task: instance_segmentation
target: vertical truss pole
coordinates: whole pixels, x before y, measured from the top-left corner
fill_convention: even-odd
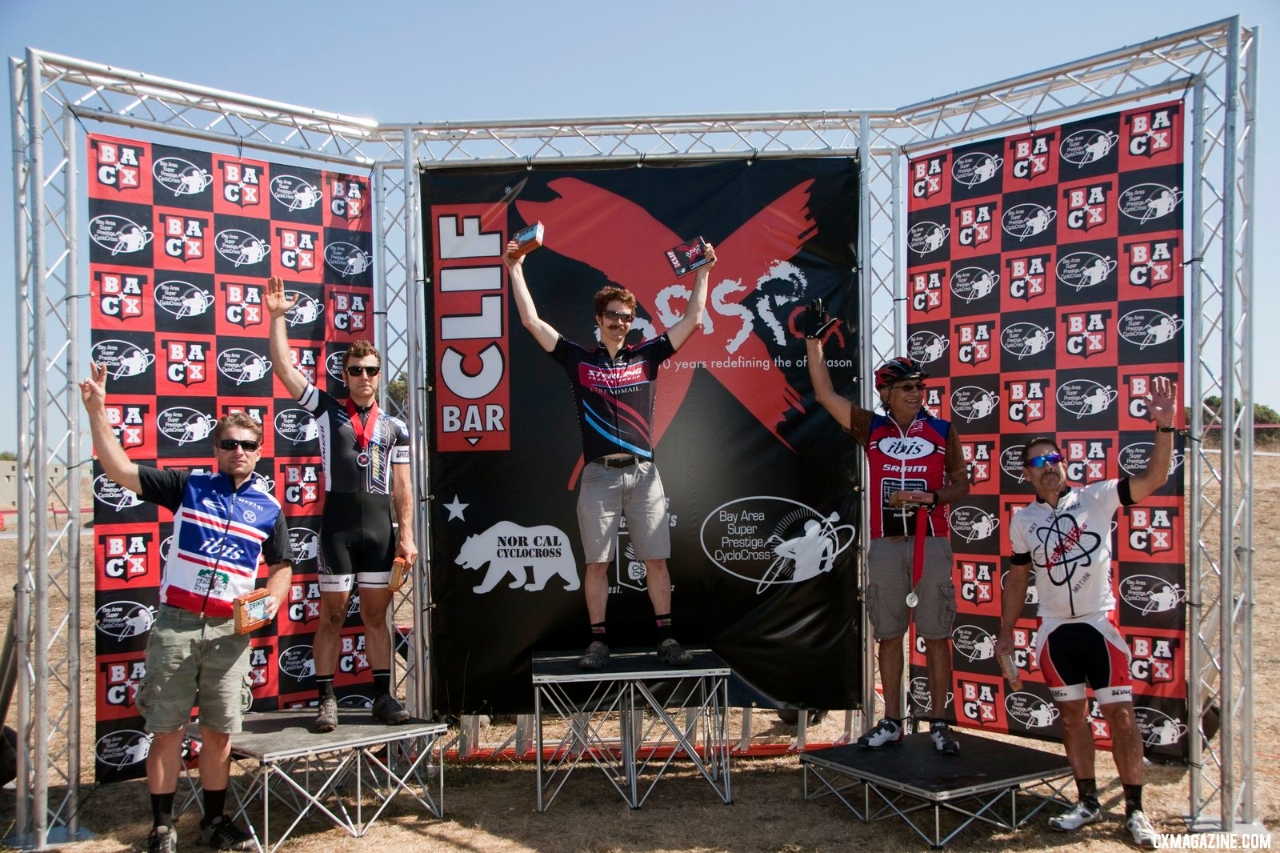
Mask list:
[[[78,178],[75,116],[67,109],[63,115],[63,143],[65,156],[65,213],[67,241],[66,274],[66,299],[63,304],[67,327],[66,365],[67,373],[64,391],[64,405],[69,428],[64,440],[66,462],[67,558],[65,579],[68,608],[64,636],[67,658],[66,662],[68,702],[64,734],[67,739],[67,793],[64,816],[69,840],[77,839],[79,832],[79,791],[81,768],[81,706],[80,607],[75,605],[80,599],[81,519],[80,506],[81,456],[80,451],[80,397],[77,380],[80,375],[80,318],[79,297],[82,293],[79,266]]]
[[[864,112],[859,121],[859,182],[856,284],[858,288],[860,365],[858,397],[864,398],[864,405],[869,399],[869,385],[864,379],[872,374],[872,335],[866,324],[874,317],[873,309],[875,288],[873,266],[873,243],[871,231],[870,193],[871,167],[869,139],[869,116]],[[869,617],[866,611],[864,596],[860,617],[863,642],[862,667],[863,676],[861,734],[875,718],[876,655]],[[864,511],[861,523],[862,542],[866,544],[869,525],[869,513]],[[862,562],[859,589],[860,596],[866,585],[866,564]],[[868,504],[865,493],[861,502],[865,510]],[[865,545],[859,549],[859,557],[866,553]],[[860,459],[858,463],[865,471],[866,461]]]

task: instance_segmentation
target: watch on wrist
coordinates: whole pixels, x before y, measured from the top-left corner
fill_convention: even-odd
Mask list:
[[[1177,433],[1177,428],[1173,426],[1159,426],[1156,431],[1163,433]]]

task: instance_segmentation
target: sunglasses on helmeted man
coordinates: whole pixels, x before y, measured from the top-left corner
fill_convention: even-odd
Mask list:
[[[220,439],[217,446],[222,450],[227,451],[233,451],[238,448],[242,448],[247,452],[253,452],[259,449],[259,442],[254,440]]]
[[[354,377],[364,374],[370,377],[374,377],[378,375],[380,371],[380,366],[376,365],[369,366],[357,365],[351,365],[346,368],[347,375]]]
[[[1035,468],[1041,468],[1047,465],[1055,465],[1063,461],[1063,456],[1059,453],[1048,453],[1031,458],[1024,463],[1024,467]]]
[[[906,393],[910,393],[916,391],[916,390],[923,391],[927,389],[927,385],[923,382],[918,382],[914,383],[906,382],[907,383],[896,384],[891,387],[900,390]]]

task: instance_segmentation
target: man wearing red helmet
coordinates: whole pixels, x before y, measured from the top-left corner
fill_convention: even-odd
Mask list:
[[[948,519],[943,506],[968,495],[969,486],[959,438],[949,422],[930,416],[923,408],[926,373],[907,355],[891,359],[874,373],[884,415],[856,406],[834,390],[823,353],[821,338],[834,321],[828,317],[820,298],[810,303],[804,319],[809,372],[816,399],[866,451],[870,475],[869,494],[873,495],[864,600],[875,638],[886,715],[857,742],[872,749],[903,741],[902,710],[903,640],[912,617],[925,644],[932,717],[929,733],[939,754],[957,755],[960,746],[945,721],[945,709],[952,676],[950,635],[956,607]]]

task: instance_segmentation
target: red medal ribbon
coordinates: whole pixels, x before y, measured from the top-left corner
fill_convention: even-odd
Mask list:
[[[358,450],[362,453],[366,450],[371,440],[379,411],[375,398],[368,412],[368,418],[363,423],[360,418],[358,409],[351,397],[347,397],[346,406],[350,419],[351,424],[356,440]]]
[[[927,509],[921,506],[917,511],[917,520],[913,553],[912,576],[912,590],[918,586],[922,577],[925,559],[925,544],[928,528]]]

